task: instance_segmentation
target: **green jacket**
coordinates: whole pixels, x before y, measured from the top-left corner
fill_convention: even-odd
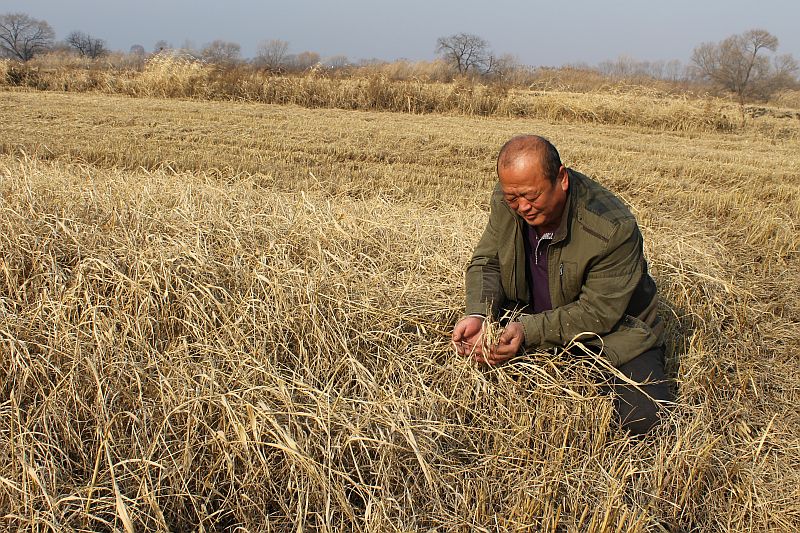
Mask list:
[[[537,314],[525,313],[531,297],[524,239],[524,221],[504,202],[499,183],[493,191],[489,221],[466,270],[466,314],[487,314],[498,319],[504,310],[518,308],[524,313],[517,319],[525,329],[525,349],[530,350],[564,346],[581,333],[594,333],[598,335],[579,337],[582,343],[602,348],[605,356],[614,366],[620,366],[646,351],[663,343],[663,323],[657,314],[657,296],[655,283],[650,274],[643,254],[642,237],[634,216],[619,198],[585,175],[569,169],[569,191],[562,219],[548,250],[548,273],[552,310]]]

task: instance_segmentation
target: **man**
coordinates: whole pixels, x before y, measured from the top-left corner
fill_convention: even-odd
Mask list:
[[[617,416],[622,426],[636,434],[646,433],[658,420],[658,406],[652,401],[670,399],[670,389],[664,381],[663,323],[658,316],[656,288],[643,255],[642,238],[634,217],[620,199],[585,175],[563,166],[556,148],[543,137],[528,135],[511,138],[501,149],[497,162],[498,185],[492,194],[490,219],[466,271],[466,315],[454,328],[452,339],[459,354],[471,354],[477,360],[493,366],[508,360],[524,349],[529,351],[563,347],[580,334],[590,332],[595,339],[580,339],[635,382],[655,381],[636,388],[615,378],[612,382]],[[485,346],[483,337],[485,316],[502,319],[505,310],[517,309],[523,313],[507,323],[495,346]]]

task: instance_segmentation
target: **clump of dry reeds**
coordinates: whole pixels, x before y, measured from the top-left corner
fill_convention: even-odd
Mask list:
[[[207,84],[208,68],[200,61],[193,58],[170,54],[157,54],[147,59],[143,72],[123,89],[133,95],[164,97],[194,97],[204,95]]]
[[[12,61],[9,59],[0,59],[0,85],[4,85],[8,83],[7,75],[12,65]]]
[[[453,69],[445,62],[441,60],[427,61],[419,61],[413,62],[405,60],[398,60],[393,62],[382,62],[360,66],[355,72],[358,76],[371,77],[376,75],[383,76],[396,81],[421,80],[432,82],[447,82],[452,81],[454,76]]]
[[[558,354],[533,354],[493,370],[456,356],[449,344],[450,329],[462,310],[463,266],[485,223],[493,156],[499,141],[531,122],[280,108],[213,102],[125,100],[97,95],[7,93],[0,156],[0,528],[51,530],[289,530],[354,531],[465,530],[621,531],[791,531],[798,528],[798,334],[799,187],[793,177],[800,166],[793,142],[736,136],[752,148],[744,154],[728,133],[695,138],[616,127],[541,127],[573,165],[597,177],[632,203],[664,301],[670,370],[678,379],[678,398],[655,433],[636,442],[614,428],[602,364]],[[771,166],[776,157],[784,161],[784,175]]]
[[[515,93],[505,100],[497,114],[525,117],[535,117],[555,122],[610,124],[649,128],[667,131],[698,132],[709,131],[735,131],[740,129],[741,123],[733,106],[720,100],[697,101],[686,98],[628,92],[615,94],[612,90],[593,93],[573,93],[553,92]]]
[[[772,102],[774,105],[782,107],[790,108],[795,110],[800,109],[800,89],[796,89],[794,90],[785,90],[778,93],[773,97]]]

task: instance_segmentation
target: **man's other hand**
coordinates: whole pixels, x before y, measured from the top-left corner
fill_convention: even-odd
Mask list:
[[[525,336],[522,324],[518,322],[509,322],[499,337],[497,344],[491,347],[490,353],[485,359],[486,363],[492,365],[500,364],[515,356],[519,351],[523,345]]]
[[[452,335],[452,341],[459,355],[472,355],[477,360],[483,360],[482,345],[485,318],[478,316],[468,316],[461,319],[455,326]]]

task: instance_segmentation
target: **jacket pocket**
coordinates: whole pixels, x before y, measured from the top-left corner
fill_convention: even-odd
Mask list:
[[[559,264],[559,275],[561,296],[563,300],[564,304],[570,303],[577,300],[582,285],[581,281],[578,277],[577,268],[577,263],[566,261]]]

